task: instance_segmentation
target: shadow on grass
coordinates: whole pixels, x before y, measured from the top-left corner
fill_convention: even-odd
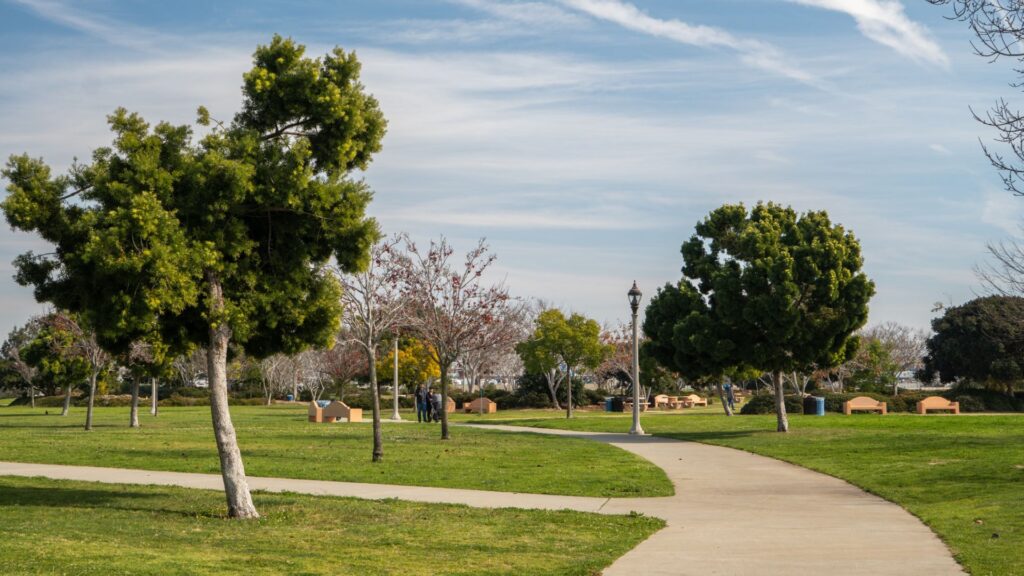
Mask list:
[[[685,432],[655,433],[654,435],[658,437],[669,438],[678,440],[698,442],[744,438],[762,433],[764,431],[702,431],[700,432]]]
[[[4,482],[0,491],[0,508],[17,506],[22,507],[92,509],[120,510],[129,512],[158,513],[174,515],[190,518],[201,517],[215,519],[225,518],[227,516],[193,509],[171,509],[144,505],[145,501],[161,498],[165,494],[128,490],[100,490],[81,488],[70,488],[57,485],[46,487],[27,486],[14,482]]]

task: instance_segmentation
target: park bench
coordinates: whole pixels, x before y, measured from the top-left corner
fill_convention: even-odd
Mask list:
[[[959,403],[951,401],[945,398],[938,396],[931,396],[922,400],[917,403],[917,414],[926,414],[928,410],[950,411],[954,414],[959,414]]]
[[[668,407],[672,409],[680,409],[684,407],[684,402],[677,396],[668,396]]]
[[[689,407],[698,406],[698,405],[707,407],[708,403],[707,400],[695,394],[690,394],[682,399],[685,407]]]
[[[362,409],[356,408],[351,408],[342,402],[338,401],[318,401],[310,403],[308,412],[309,418],[309,422],[321,423],[330,422],[362,422]]]
[[[851,415],[853,411],[877,411],[883,415],[887,414],[887,403],[879,401],[869,397],[863,396],[859,396],[845,402],[843,406],[845,415]]]
[[[467,413],[479,413],[481,412],[489,414],[497,412],[497,403],[487,398],[478,398],[464,404],[464,411]]]
[[[663,407],[670,407],[670,397],[664,394],[660,394],[653,397],[652,404],[655,409]]]

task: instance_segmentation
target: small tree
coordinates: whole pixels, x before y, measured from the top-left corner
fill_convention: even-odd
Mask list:
[[[601,328],[598,322],[573,312],[568,318],[558,309],[549,309],[540,313],[536,319],[533,334],[517,347],[524,359],[524,364],[541,369],[550,368],[553,360],[557,360],[558,365],[565,373],[565,380],[571,384],[566,386],[567,408],[566,417],[571,419],[573,408],[572,381],[573,373],[583,369],[596,369],[613,350],[612,346],[600,342]]]
[[[30,320],[24,325],[12,329],[2,346],[0,353],[8,362],[10,366],[20,377],[23,383],[30,402],[31,407],[35,408],[35,381],[38,369],[24,359],[24,351],[35,339],[41,327],[41,319],[37,317]]]
[[[450,262],[455,251],[443,237],[438,241],[432,241],[427,251],[420,251],[410,238],[404,237],[408,255],[406,274],[406,295],[409,300],[408,324],[415,334],[430,346],[439,367],[441,382],[441,438],[446,441],[450,436],[446,405],[448,390],[448,376],[452,365],[463,354],[483,345],[481,335],[498,331],[492,324],[505,322],[511,316],[508,311],[512,304],[506,288],[501,284],[487,286],[483,284],[483,275],[495,259],[482,239],[473,250],[467,253],[461,267],[456,268]]]
[[[383,458],[383,444],[380,408],[380,393],[377,375],[377,358],[380,344],[404,323],[406,310],[403,295],[405,273],[407,269],[406,260],[397,247],[401,239],[395,238],[378,242],[371,248],[369,266],[357,273],[339,275],[343,288],[341,300],[345,310],[344,321],[349,338],[363,348],[368,366],[372,401],[373,440],[372,462],[380,462]]]

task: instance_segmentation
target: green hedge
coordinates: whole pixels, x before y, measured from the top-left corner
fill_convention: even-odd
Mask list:
[[[740,414],[744,415],[765,414],[775,414],[775,394],[765,393],[753,395],[740,409]],[[801,397],[796,395],[787,395],[785,398],[785,406],[787,414],[803,414],[803,401]]]

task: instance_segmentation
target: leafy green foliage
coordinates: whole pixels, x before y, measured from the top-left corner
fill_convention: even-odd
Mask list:
[[[152,128],[139,116],[120,108],[107,119],[114,134],[113,146],[94,151],[91,164],[76,166],[69,175],[54,177],[43,162],[25,155],[12,157],[3,173],[10,183],[2,209],[14,228],[36,232],[56,247],[54,256],[24,254],[17,261],[19,283],[34,286],[37,299],[86,316],[104,347],[122,353],[135,341],[157,333],[172,349],[177,342],[201,343],[209,337],[209,326],[228,322],[234,339],[255,355],[296,351],[312,343],[326,344],[337,330],[339,313],[337,282],[323,270],[332,256],[345,271],[365,266],[368,249],[377,236],[376,223],[363,214],[372,194],[365,184],[347,177],[351,170],[365,168],[379,147],[386,125],[375,99],[363,93],[356,57],[338,48],[322,59],[306,58],[303,46],[277,36],[269,45],[257,48],[253,69],[245,75],[243,108],[231,124],[217,123],[213,131],[196,143],[189,127],[161,123]],[[212,310],[206,297],[211,281],[224,287],[224,310]],[[200,109],[199,123],[211,123],[209,111]]]
[[[733,368],[751,367],[774,372],[833,366],[850,358],[857,345],[852,335],[867,320],[867,305],[875,287],[860,270],[862,263],[858,241],[840,226],[832,224],[824,211],[797,215],[794,210],[770,203],[760,204],[748,212],[743,205],[723,205],[696,226],[696,233],[682,246],[683,278],[677,286],[665,285],[648,305],[643,328],[651,339],[646,349],[657,361],[689,378],[720,375]]]
[[[933,335],[926,343],[928,351],[922,376],[928,381],[937,375],[943,383],[963,379],[993,386],[1008,392],[1023,378],[1024,368],[1021,359],[1024,354],[1024,298],[1009,296],[990,296],[975,299],[961,306],[948,308],[943,316],[932,321]]]
[[[575,372],[579,368],[596,368],[610,351],[611,347],[602,343],[600,339],[600,324],[575,312],[567,318],[561,310],[549,309],[540,313],[536,319],[534,332],[530,337],[517,345],[516,350],[520,355],[528,372],[541,373],[564,366]]]

